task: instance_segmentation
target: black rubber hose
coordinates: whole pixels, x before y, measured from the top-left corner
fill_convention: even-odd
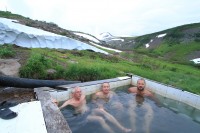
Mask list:
[[[21,78],[5,76],[0,76],[0,86],[13,87],[29,88],[46,87],[50,87],[55,88],[56,86],[63,85],[78,83],[82,82],[80,81],[73,81],[57,80],[41,80],[35,79]]]

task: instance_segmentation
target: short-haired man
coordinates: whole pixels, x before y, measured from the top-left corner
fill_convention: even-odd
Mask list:
[[[152,91],[149,91],[146,87],[146,83],[144,79],[142,78],[140,79],[138,79],[137,82],[137,86],[136,87],[132,87],[128,89],[130,93],[134,93],[138,95],[144,96],[148,96],[152,97],[154,95],[150,92]]]
[[[150,98],[156,102],[158,102],[157,100],[152,93],[147,87],[146,89],[146,83],[144,79],[142,78],[141,78],[137,80],[137,85],[136,87],[132,87],[128,89],[129,92],[134,94],[135,100],[134,102],[130,101],[129,100],[130,109],[129,107],[128,111],[131,115],[130,116],[130,120],[132,124],[135,128],[134,130],[136,130],[137,127],[135,127],[136,119],[136,112],[132,111],[138,106],[142,109],[146,110],[144,117],[145,122],[143,128],[144,129],[146,133],[149,133],[150,131],[150,125],[152,120],[154,116],[154,114],[153,110],[151,106],[148,102],[145,102],[145,97],[149,97]]]
[[[103,99],[106,100],[111,98],[114,94],[114,92],[112,91],[110,91],[110,86],[108,82],[106,82],[101,85],[101,90],[97,92],[93,95],[93,100],[95,100],[99,98],[99,99]]]
[[[73,106],[74,107],[76,112],[79,113],[83,113],[81,112],[86,111],[86,104],[85,95],[81,93],[83,92],[81,91],[80,87],[75,87],[72,91],[72,98],[63,103],[62,106],[59,107],[59,109],[61,109],[69,105]]]
[[[98,105],[99,109],[100,110],[95,111],[98,112],[95,114],[99,114],[97,113],[100,112],[105,115],[103,116],[106,117],[108,120],[109,118],[109,121],[115,125],[124,132],[129,132],[132,130],[128,128],[126,128],[119,123],[114,116],[107,112],[104,108],[101,102],[99,105],[98,102],[100,102],[95,100],[102,100],[101,99],[105,101],[106,102],[107,102],[116,94],[112,91],[110,91],[110,84],[108,82],[104,82],[101,87],[100,91],[96,92],[93,96],[92,98],[94,103],[94,101],[97,101],[96,102]],[[117,105],[118,107],[122,107],[122,106],[119,102],[113,101],[110,102],[115,102],[115,104],[118,103]],[[109,131],[112,132],[112,131],[109,127]]]

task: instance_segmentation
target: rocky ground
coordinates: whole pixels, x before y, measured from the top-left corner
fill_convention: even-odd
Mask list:
[[[29,56],[29,54],[28,49],[24,48],[20,48],[16,46],[14,48],[16,52],[15,56],[13,57],[8,58],[4,59],[0,59],[0,75],[4,75],[13,76],[17,77],[18,75],[17,74],[19,69],[21,65],[25,63]],[[2,101],[7,101],[11,102],[18,103],[28,102],[34,99],[34,93],[33,88],[23,88],[9,87],[1,86],[1,83],[0,86],[0,103],[4,102]]]
[[[23,88],[7,87],[1,87],[0,90],[0,102],[1,104],[4,100],[5,101],[13,103],[18,103],[29,102],[33,100],[35,100],[35,98],[34,94],[33,89],[29,88]]]

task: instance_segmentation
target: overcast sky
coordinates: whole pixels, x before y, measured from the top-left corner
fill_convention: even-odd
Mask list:
[[[109,32],[113,35],[118,36],[133,36],[142,35],[159,31],[185,24],[194,23],[200,22],[200,0],[0,0],[0,10],[7,11],[25,16],[35,20],[39,20],[56,23],[61,27],[69,30],[80,31],[92,34],[93,35],[97,35],[104,32]]]

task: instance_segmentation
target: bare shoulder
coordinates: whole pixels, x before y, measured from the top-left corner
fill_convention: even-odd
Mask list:
[[[103,92],[99,91],[94,94],[97,96],[101,96],[103,94],[101,93]]]
[[[153,96],[152,92],[148,89],[145,89],[145,95],[148,96],[152,97]]]
[[[131,87],[127,90],[131,93],[137,93],[137,87]]]
[[[101,94],[100,93],[102,92],[99,91],[97,92],[92,95],[92,99],[94,100],[98,98]]]
[[[85,99],[86,96],[83,94],[82,93],[81,99]]]
[[[70,104],[75,100],[72,98],[70,99],[69,99],[64,103]]]

